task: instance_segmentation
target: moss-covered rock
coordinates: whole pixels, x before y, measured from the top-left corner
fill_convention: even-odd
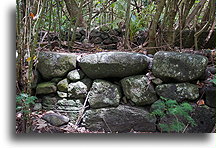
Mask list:
[[[83,72],[89,77],[93,79],[103,78],[114,77],[118,77],[120,78],[128,76],[133,75],[139,74],[143,72],[147,69],[149,60],[148,61],[148,57],[142,54],[125,52],[100,52],[102,53],[90,54],[85,56],[81,58],[79,64]]]
[[[120,105],[116,108],[107,108],[95,109],[87,110],[82,123],[85,127],[91,131],[103,131],[112,133],[121,132],[121,133],[126,132],[134,131],[143,132],[154,132],[156,131],[156,127],[155,125],[156,119],[154,116],[150,116],[149,112],[144,110],[144,109],[133,107],[122,105]]]
[[[158,95],[163,97],[166,98],[176,100],[177,102],[181,102],[185,100],[192,101],[192,100],[196,100],[199,96],[199,90],[197,86],[193,84],[187,83],[180,83],[176,84],[163,84],[159,85],[156,87],[156,91]]]
[[[185,53],[171,52],[165,52],[161,51],[159,52],[158,52],[154,55],[152,71],[154,75],[155,76],[161,79],[166,82],[171,81],[175,81],[182,82],[191,81],[197,79],[203,75],[207,66],[208,60],[206,57],[199,55]]]
[[[64,79],[58,82],[57,87],[59,91],[63,92],[67,92],[68,91],[68,87],[69,83],[68,85],[69,82],[67,78]]]
[[[88,95],[88,100],[91,108],[100,108],[105,107],[118,106],[120,101],[120,99],[122,96],[121,91],[119,86],[110,82],[98,79],[94,81]]]
[[[38,58],[38,62],[39,60],[37,67],[40,73],[42,74],[43,78],[47,79],[51,79],[57,77],[61,77],[65,76],[68,72],[76,68],[76,60],[77,56],[76,54],[66,53],[45,52],[40,52]]]
[[[150,84],[150,82],[146,76],[142,75],[136,75],[138,76],[133,76],[127,77],[121,80],[121,83],[123,90],[124,93],[127,98],[128,99],[132,100],[135,104],[140,106],[143,105],[151,104],[155,102],[158,98],[157,99],[156,93],[152,84]]]
[[[56,84],[52,82],[42,82],[44,83],[39,83],[36,88],[36,94],[39,94],[37,95],[42,94],[46,94],[55,93],[57,90]]]
[[[68,96],[69,98],[78,99],[86,98],[88,92],[90,88],[92,81],[89,79],[83,79],[83,80],[75,82],[70,83],[68,86]]]

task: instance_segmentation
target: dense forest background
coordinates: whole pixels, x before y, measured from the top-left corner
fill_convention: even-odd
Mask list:
[[[197,50],[202,47],[205,47],[199,45],[199,40],[201,37],[202,45],[207,44],[214,33],[215,27],[215,0],[107,0],[26,0],[16,0],[16,33],[17,67],[17,88],[23,90],[27,93],[31,93],[31,84],[33,77],[33,72],[32,70],[37,59],[37,51],[42,47],[44,47],[44,39],[47,38],[46,48],[52,48],[52,41],[57,36],[58,42],[57,46],[62,47],[60,46],[66,45],[69,50],[73,49],[76,38],[76,32],[81,29],[85,30],[85,39],[80,42],[84,43],[89,41],[90,32],[95,28],[99,28],[103,30],[110,29],[116,29],[122,31],[122,38],[121,43],[117,46],[121,46],[125,49],[132,50],[139,49],[152,54],[157,50],[163,49],[174,50],[178,47],[178,49],[182,49],[184,44],[185,32],[192,31],[192,35],[190,38],[193,43],[191,48]],[[141,38],[141,44],[136,44],[137,37]],[[205,38],[199,36],[205,31]],[[51,36],[55,34],[53,38]],[[64,40],[65,42],[60,42]]]

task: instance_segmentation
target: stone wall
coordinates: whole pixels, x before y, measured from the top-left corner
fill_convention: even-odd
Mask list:
[[[126,52],[104,52],[93,54],[83,55],[68,53],[40,52],[39,57],[39,62],[37,66],[37,72],[35,78],[35,92],[39,100],[36,106],[42,105],[43,109],[56,111],[66,113],[72,123],[79,123],[79,126],[83,126],[91,131],[120,132],[128,132],[132,131],[143,132],[161,132],[157,125],[160,123],[167,123],[170,121],[166,118],[161,119],[150,114],[156,102],[160,101],[160,96],[175,100],[180,103],[187,102],[193,106],[194,110],[191,116],[197,123],[196,127],[188,127],[184,132],[211,132],[215,124],[216,88],[212,83],[208,92],[202,90],[196,83],[202,79],[207,68],[208,60],[205,56],[185,53],[169,52],[160,51],[154,55],[153,59],[143,54]],[[206,105],[197,105],[198,99],[204,99]],[[84,110],[84,115],[81,119],[80,113]],[[42,109],[39,107],[35,107],[35,110]]]

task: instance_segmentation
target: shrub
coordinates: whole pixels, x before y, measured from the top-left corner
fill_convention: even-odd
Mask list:
[[[22,125],[21,130],[24,134],[25,133],[29,132],[31,126],[29,125],[31,125],[30,120],[31,109],[31,105],[34,105],[35,104],[35,100],[38,98],[34,96],[28,96],[27,94],[23,93],[22,93],[16,97],[16,111],[22,114]]]

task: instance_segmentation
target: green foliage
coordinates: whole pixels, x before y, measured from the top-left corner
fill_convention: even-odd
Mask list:
[[[187,124],[189,124],[193,126],[197,125],[196,124],[192,117],[191,118],[190,114],[192,110],[193,109],[191,105],[187,103],[182,103],[180,104],[178,103],[174,100],[161,97],[161,101],[154,103],[154,109],[151,114],[154,115],[155,115],[161,118],[169,116],[173,117],[175,119],[169,124],[159,124],[159,127],[163,130],[161,131],[174,132],[181,132],[185,129],[186,125],[183,121],[182,123],[183,120],[187,122]]]
[[[16,97],[16,105],[17,103],[16,110],[19,111],[20,111],[24,113],[30,113],[30,106],[35,104],[35,100],[38,98],[35,96],[28,96],[27,94],[23,93],[22,93]]]
[[[216,75],[214,75],[213,79],[209,81],[212,82],[215,86],[216,84]]]

